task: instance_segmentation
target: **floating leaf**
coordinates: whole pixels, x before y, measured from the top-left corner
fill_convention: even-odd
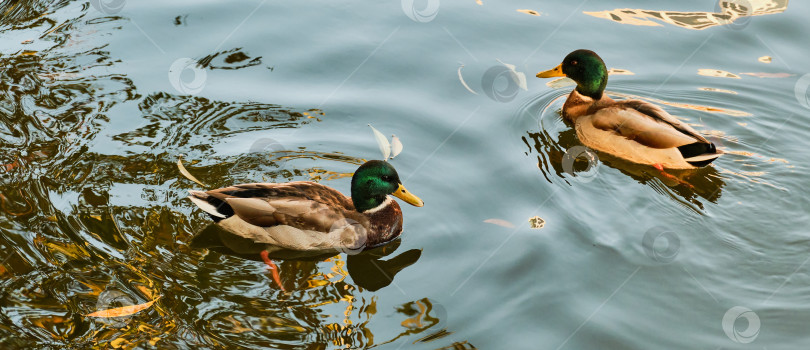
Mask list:
[[[460,81],[465,88],[472,93],[477,95],[477,92],[470,88],[463,78],[461,71],[461,70],[464,66],[462,63],[458,69],[458,76]]]
[[[188,172],[182,163],[182,154],[178,159],[177,165],[180,172],[180,173],[188,179],[204,187],[208,187],[206,185],[201,182]]]
[[[504,227],[510,228],[514,228],[515,226],[511,222],[504,220],[495,218],[491,218],[491,219],[484,220],[485,223],[488,223]]]
[[[110,342],[110,345],[114,348],[119,348],[125,346],[130,343],[124,338],[122,337],[119,337]]]
[[[384,160],[387,160],[389,158],[391,151],[391,147],[389,142],[385,136],[379,131],[369,124],[374,134],[376,140],[380,148]]]
[[[571,86],[575,86],[576,82],[569,78],[565,77],[561,77],[550,81],[546,83],[547,86],[553,88],[557,89],[566,87]]]
[[[760,62],[767,63],[771,63],[772,61],[772,57],[768,56],[761,56],[763,57],[759,57],[758,60]]]
[[[107,318],[116,317],[120,317],[132,315],[138,312],[148,308],[160,298],[160,295],[159,297],[146,303],[115,308],[104,310],[97,311],[85,316],[92,317]]]
[[[731,94],[738,94],[737,92],[730,90],[716,88],[704,87],[699,87],[698,90],[706,91],[719,92]]]
[[[534,216],[528,220],[530,225],[530,228],[535,229],[542,229],[545,225],[545,220],[541,218],[538,216]]]
[[[737,79],[741,79],[741,77],[733,73],[721,70],[713,69],[699,69],[698,72],[699,75],[714,77],[732,78]]]
[[[610,68],[608,72],[608,75],[635,75],[634,73],[628,70],[615,68]]]
[[[514,82],[519,85],[519,87],[526,91],[528,90],[527,86],[527,82],[525,74],[516,70],[516,66],[511,64],[505,63],[497,59],[495,59],[506,67],[512,72],[511,76]]]
[[[517,12],[519,12],[535,16],[539,16],[541,15],[538,11],[527,9],[517,9]]]
[[[400,140],[396,135],[392,135],[391,143],[391,147],[392,151],[391,158],[392,159],[398,155],[399,154],[400,154],[403,149],[403,146]]]

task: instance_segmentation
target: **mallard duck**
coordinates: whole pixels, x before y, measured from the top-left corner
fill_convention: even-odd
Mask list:
[[[713,144],[687,124],[682,122],[657,106],[642,100],[629,100],[615,101],[603,93],[608,79],[608,72],[602,59],[594,51],[584,50],[576,50],[567,55],[561,64],[554,68],[537,74],[537,78],[567,77],[575,81],[577,86],[569,95],[563,107],[563,117],[574,124],[578,138],[586,146],[625,159],[634,163],[653,165],[658,168],[683,169],[691,169],[708,165],[723,153]]]
[[[258,183],[244,184],[207,191],[190,191],[189,199],[212,218],[220,227],[239,236],[280,248],[302,251],[358,250],[382,245],[398,237],[402,233],[403,219],[400,207],[389,195],[394,196],[414,206],[421,207],[424,203],[421,199],[406,190],[393,166],[388,161],[372,160],[360,166],[353,175],[351,183],[351,199],[334,189],[314,182],[302,181],[283,183]]]

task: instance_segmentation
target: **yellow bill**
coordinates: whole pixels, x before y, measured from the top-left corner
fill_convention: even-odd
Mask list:
[[[396,197],[414,206],[419,207],[423,207],[424,203],[421,199],[408,191],[405,188],[402,184],[400,184],[396,191],[392,194]]]
[[[550,70],[544,71],[537,74],[536,77],[541,78],[561,77],[565,77],[566,76],[563,72],[562,68],[562,64],[561,64]]]

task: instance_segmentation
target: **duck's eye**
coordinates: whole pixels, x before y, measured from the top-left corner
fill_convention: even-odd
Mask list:
[[[382,179],[385,181],[391,181],[392,179],[392,177],[387,175],[383,175],[385,176],[382,176]]]
[[[577,65],[578,63],[578,61],[577,60],[573,60],[569,63],[572,65]]]

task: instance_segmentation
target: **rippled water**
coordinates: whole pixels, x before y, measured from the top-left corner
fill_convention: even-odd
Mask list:
[[[609,5],[595,2],[533,4],[509,1],[343,3],[92,1],[13,1],[0,4],[0,209],[0,340],[4,348],[239,348],[546,349],[799,348],[807,344],[809,257],[806,138],[810,79],[802,33],[809,32],[807,3],[781,1],[653,2]],[[179,174],[177,160],[210,189],[240,182],[314,180],[348,193],[351,172],[366,159],[380,158],[367,124],[402,138],[406,151],[393,161],[408,188],[427,202],[425,208],[403,207],[406,231],[401,240],[357,255],[277,256],[283,292],[257,254],[261,249],[208,225],[210,220],[185,199],[186,190],[202,187]],[[614,69],[606,92],[615,98],[646,98],[688,122],[728,152],[708,168],[665,174],[584,149],[559,113],[571,83],[536,79],[534,73],[556,66],[570,50],[592,48]],[[147,306],[133,315],[111,318],[86,317],[95,311],[142,304]]]

